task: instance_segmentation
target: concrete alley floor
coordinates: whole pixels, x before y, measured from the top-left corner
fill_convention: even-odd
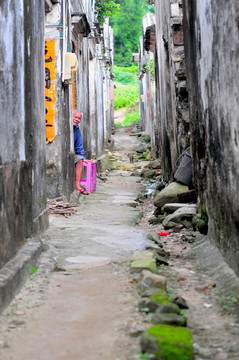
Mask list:
[[[129,206],[136,198],[142,187],[139,176],[132,176],[130,169],[144,166],[147,162],[137,162],[130,164],[127,155],[139,142],[139,138],[130,135],[120,128],[114,137],[115,143],[114,155],[120,168],[109,173],[105,182],[99,179],[97,183],[97,191],[88,196],[80,196],[80,204],[76,213],[66,218],[62,215],[50,215],[50,227],[42,238],[45,248],[39,260],[38,269],[29,279],[21,291],[3,313],[0,318],[0,360],[141,360],[139,338],[130,336],[132,329],[150,326],[146,314],[139,312],[137,306],[139,298],[128,263],[136,249],[144,250],[149,243],[147,233],[156,233],[162,230],[162,225],[149,225],[148,220],[154,210],[153,199],[149,197],[135,208]],[[168,290],[184,298],[189,303],[188,318],[188,328],[192,331],[195,353],[195,360],[239,360],[239,330],[238,319],[235,315],[222,312],[214,292],[214,284],[219,291],[219,283],[201,266],[206,260],[196,255],[190,256],[193,245],[182,240],[181,234],[173,233],[164,242],[164,249],[170,253],[169,266],[161,267],[159,272],[167,278]],[[133,225],[139,218],[140,210],[144,214],[138,226]],[[230,300],[234,297],[228,293]],[[223,275],[227,278],[226,270]]]
[[[129,267],[127,263],[136,249],[144,249],[147,242],[145,233],[140,229],[133,226],[138,215],[138,211],[127,205],[137,197],[138,191],[137,177],[129,176],[128,171],[118,171],[111,172],[106,182],[98,181],[96,192],[88,196],[81,196],[81,203],[77,213],[67,218],[61,215],[50,215],[50,227],[43,237],[46,250],[40,258],[38,271],[32,275],[20,293],[4,313],[1,323],[0,342],[0,358],[6,360],[50,360],[71,359],[69,360],[122,360],[139,353],[138,339],[131,338],[126,334],[140,316],[136,308],[138,296],[136,290],[130,281]],[[120,139],[116,139],[116,146],[122,154],[131,149],[139,142],[136,138],[127,136],[125,144],[125,132],[122,129]]]

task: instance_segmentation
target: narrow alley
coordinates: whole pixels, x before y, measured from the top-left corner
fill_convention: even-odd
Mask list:
[[[150,196],[143,195],[145,201],[137,202],[138,196],[146,193],[140,173],[142,168],[150,162],[140,161],[130,163],[127,154],[140,144],[139,137],[129,135],[124,129],[118,129],[114,137],[115,149],[112,155],[114,168],[119,168],[108,173],[107,180],[98,179],[96,192],[88,196],[82,197],[76,213],[68,217],[61,215],[50,215],[50,226],[42,238],[45,250],[39,260],[37,272],[33,273],[21,291],[1,315],[0,344],[0,358],[6,360],[62,360],[138,360],[148,358],[140,352],[140,336],[151,324],[151,314],[140,311],[140,296],[137,285],[139,277],[138,272],[133,272],[130,266],[133,256],[141,251],[149,254],[157,245],[147,238],[162,230],[162,225],[149,225],[148,220],[154,207]],[[167,292],[186,300],[189,308],[186,313],[188,326],[193,335],[195,359],[234,360],[238,359],[239,353],[238,344],[239,328],[235,318],[231,315],[223,313],[212,290],[213,278],[195,263],[192,253],[192,244],[182,239],[182,234],[192,234],[192,229],[184,230],[180,233],[171,233],[167,238],[163,237],[163,247],[169,255],[168,266],[158,265],[157,273],[167,277]]]
[[[4,311],[1,321],[5,320],[5,329],[1,326],[0,354],[1,359],[40,359],[95,359],[127,359],[130,354],[139,352],[136,340],[128,337],[126,329],[133,325],[139,316],[136,309],[137,301],[137,291],[130,282],[127,263],[136,249],[144,249],[147,242],[144,232],[133,225],[138,216],[138,211],[126,205],[136,199],[138,192],[136,181],[137,177],[130,177],[127,171],[118,171],[110,174],[106,182],[98,180],[96,193],[81,198],[77,213],[67,218],[61,215],[50,215],[50,228],[44,235],[42,239],[47,249],[40,258],[39,269],[29,280],[11,306]],[[136,138],[125,136],[125,130],[116,142],[123,145],[126,138],[128,145],[135,146]],[[120,159],[127,150],[122,149],[116,155]]]
[[[239,0],[37,0],[5,0],[0,2],[0,311],[0,360],[239,360],[239,353],[239,58]]]

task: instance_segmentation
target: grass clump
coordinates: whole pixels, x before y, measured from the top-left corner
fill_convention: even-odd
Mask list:
[[[116,128],[122,128],[131,126],[135,123],[138,124],[139,122],[139,111],[130,112],[132,111],[128,112],[127,112],[125,117],[123,121],[115,125]]]
[[[139,93],[138,84],[136,83],[129,84],[127,85],[122,83],[118,83],[116,82],[115,96],[114,103],[115,110],[116,110],[123,107],[129,107],[130,105],[134,105],[139,99]]]
[[[127,112],[125,118],[123,122],[125,124],[129,124],[126,126],[132,125],[133,122],[139,122],[139,111],[135,111],[133,112]]]

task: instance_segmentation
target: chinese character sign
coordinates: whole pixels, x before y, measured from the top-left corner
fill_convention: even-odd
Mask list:
[[[46,144],[47,144],[53,141],[55,136],[55,39],[51,40],[46,40],[45,43],[45,115],[46,137]]]

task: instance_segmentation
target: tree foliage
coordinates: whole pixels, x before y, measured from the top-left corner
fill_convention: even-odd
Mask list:
[[[116,4],[116,2],[112,0],[96,0],[95,5],[95,9],[96,9],[98,13],[97,17],[98,21],[101,26],[104,24],[106,18],[110,17],[111,15],[116,14],[118,13],[120,9],[120,5],[118,4]]]
[[[117,14],[112,16],[110,20],[111,25],[114,31],[114,51],[115,49],[114,60],[115,64],[119,66],[124,66],[126,67],[132,65],[132,53],[138,52],[139,44],[139,39],[142,34],[142,18],[147,12],[153,10],[149,6],[147,0],[115,0],[116,3],[120,5],[120,12]]]

